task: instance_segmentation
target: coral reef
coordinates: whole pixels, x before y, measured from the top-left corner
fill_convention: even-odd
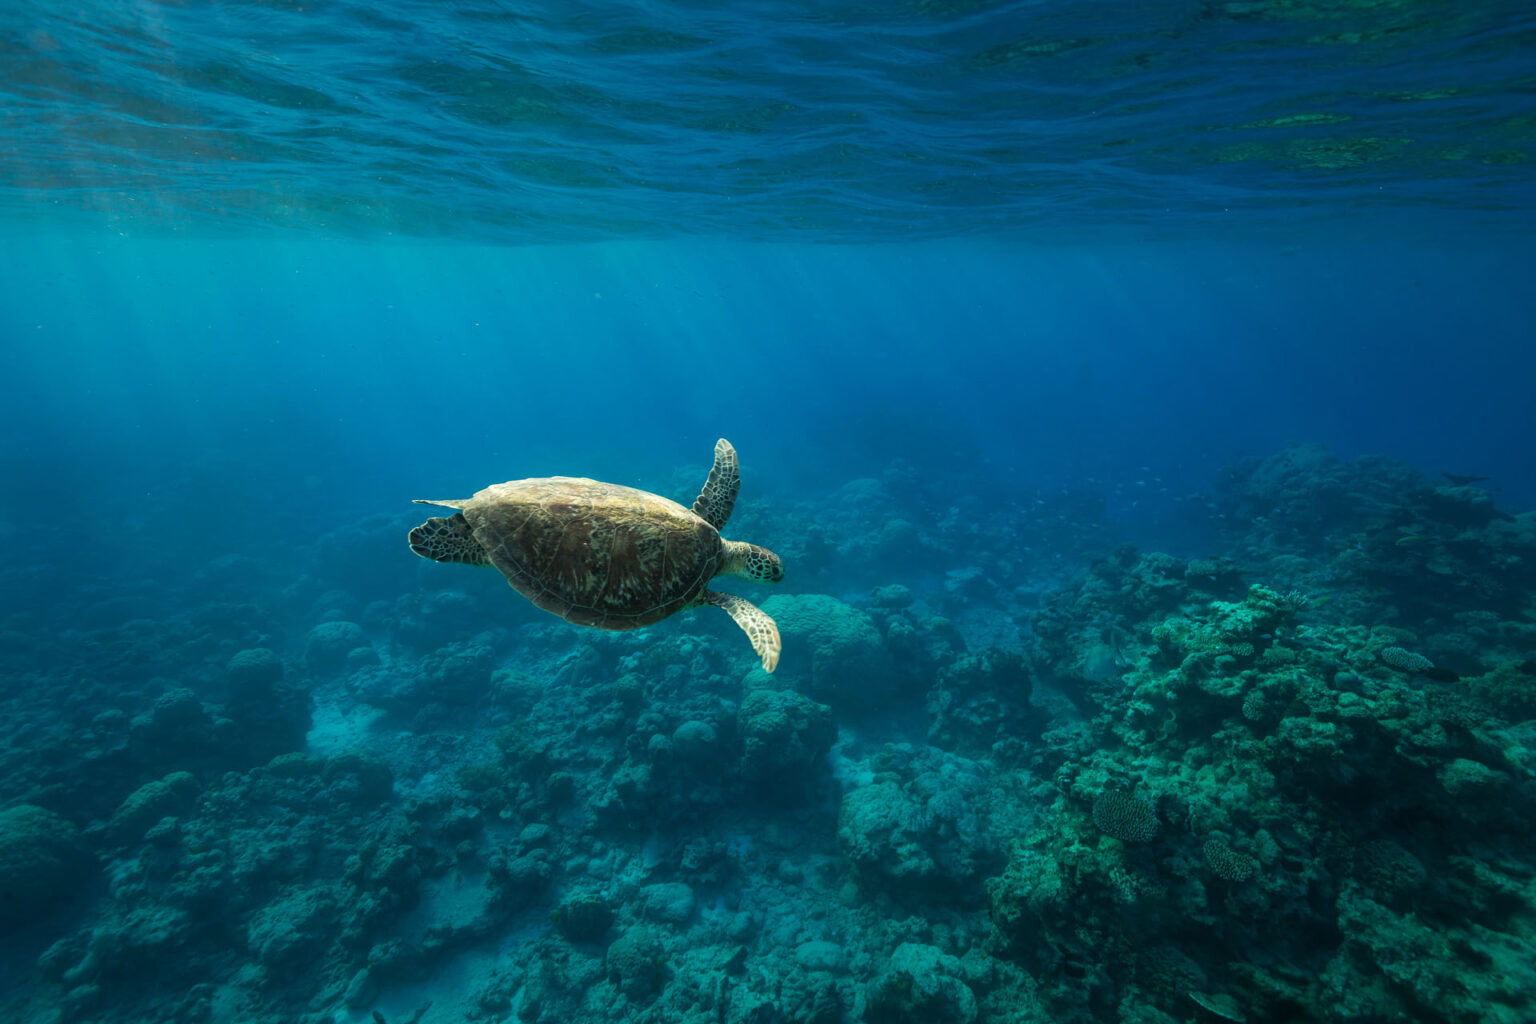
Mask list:
[[[842,713],[858,713],[888,707],[903,692],[902,679],[878,632],[865,614],[843,602],[826,595],[775,595],[763,604],[763,610],[776,619],[784,642],[803,653],[788,669],[804,694]]]
[[[0,812],[0,926],[15,927],[37,917],[51,914],[76,890],[88,864],[79,832],[69,821],[43,808],[28,804],[18,804]]]
[[[7,621],[6,745],[0,746],[0,916],[20,968],[0,1015],[55,1024],[601,1021],[817,1024],[1430,1020],[1460,1023],[1525,1020],[1536,1001],[1536,893],[1528,838],[1536,821],[1536,515],[1504,512],[1474,484],[1429,482],[1403,466],[1303,446],[1222,473],[1208,550],[1145,552],[1111,537],[1100,495],[1073,489],[995,494],[980,480],[941,489],[901,464],[823,495],[740,510],[743,534],[777,536],[802,588],[764,600],[786,642],[777,674],[756,669],[724,616],[683,615],[636,634],[584,632],[498,598],[498,582],[371,566],[409,521],[370,517],[320,538],[286,575],[251,559],[217,557],[190,574],[187,607],[115,622],[94,602],[59,640]]]
[[[944,894],[955,900],[980,899],[980,881],[1003,863],[991,804],[1005,801],[984,767],[953,755],[921,754],[892,747],[878,756],[874,781],[849,789],[842,798],[837,833],[840,845],[862,883],[898,898]]]
[[[1095,825],[1105,834],[1126,842],[1145,843],[1154,839],[1159,831],[1155,810],[1150,803],[1118,790],[1106,790],[1095,799],[1092,806],[1092,817]]]
[[[1454,520],[1469,567],[1508,559],[1514,517],[1505,518],[1377,460],[1349,463],[1309,450],[1256,466],[1232,507],[1265,510],[1229,555],[1271,585],[1253,584],[1241,600],[1214,599],[1192,584],[1149,600],[1148,580],[1175,578],[1164,555],[1117,555],[1050,599],[1035,624],[1032,655],[1040,681],[1071,695],[1087,716],[1088,737],[1046,734],[1058,801],[989,887],[993,919],[1020,964],[1065,980],[1046,996],[1062,1019],[1200,1012],[1233,1019],[1488,1019],[1489,1006],[1526,1006],[1536,993],[1522,968],[1490,975],[1485,966],[1532,939],[1522,920],[1532,902],[1516,850],[1536,811],[1536,752],[1507,715],[1521,704],[1486,698],[1523,689],[1511,667],[1530,650],[1520,623],[1486,613],[1477,642],[1427,566],[1410,582],[1370,569],[1353,543],[1330,549],[1321,534],[1437,515]],[[1133,784],[1146,822],[1155,803],[1166,827],[1135,846],[1107,847],[1083,829],[1084,811],[1109,836]],[[1091,655],[1103,636],[1082,623],[1112,622],[1128,655],[1117,679],[1096,673]],[[1323,567],[1298,572],[1297,552],[1328,555]],[[1516,545],[1522,559],[1536,553],[1536,530],[1525,529]],[[1401,625],[1406,608],[1416,610],[1422,634]],[[1134,949],[1160,948],[1155,966]],[[1451,978],[1480,979],[1458,991]]]

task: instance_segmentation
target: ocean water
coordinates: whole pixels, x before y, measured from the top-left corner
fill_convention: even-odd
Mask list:
[[[1384,0],[823,4],[185,3],[0,4],[0,540],[0,1020],[56,1024],[443,1024],[462,1021],[847,1024],[1536,1020],[1536,344],[1535,16],[1523,4]],[[416,557],[406,535],[433,512],[412,499],[464,499],[502,480],[589,477],[694,506],[723,437],[740,457],[741,489],[721,533],[775,552],[784,580],[715,579],[775,622],[777,665],[698,590],[721,563],[710,527],[674,537],[660,565],[634,554],[662,520],[604,533],[627,504],[582,513],[552,500],[514,538],[490,501],[463,510],[473,567]],[[670,603],[697,605],[631,630],[582,628],[534,606],[498,572],[622,625]]]

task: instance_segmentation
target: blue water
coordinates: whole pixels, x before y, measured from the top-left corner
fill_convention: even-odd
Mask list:
[[[619,11],[605,4],[87,3],[56,11],[8,4],[3,19],[11,145],[3,184],[44,194],[38,213],[66,207],[136,227],[170,218],[194,234],[206,226],[385,231],[519,242],[679,236],[883,240],[993,233],[1070,238],[1089,228],[1179,235],[1188,223],[1331,227],[1341,213],[1441,210],[1487,225],[1530,207],[1529,11],[1523,3],[1216,2],[1163,3],[649,4]]]
[[[1526,1020],[1536,1013],[1529,780],[1536,775],[1536,405],[1536,113],[1530,100],[1536,17],[1517,3],[1319,2],[531,5],[530,3],[6,3],[0,10],[0,482],[0,877],[0,1018],[30,1021],[686,1020],[861,1022],[1164,1020],[1292,1020]],[[494,571],[422,562],[404,544],[420,498],[459,498],[502,479],[587,475],[692,504],[720,436],[741,453],[744,489],[725,536],[778,550],[788,573],[778,591],[720,578],[779,618],[786,649],[772,678],[725,615],[705,607],[632,634],[578,630],[528,606]],[[1100,802],[1126,789],[1156,809],[1156,839],[1121,841]],[[757,746],[753,730],[797,699],[800,725]],[[589,897],[612,919],[575,926]]]

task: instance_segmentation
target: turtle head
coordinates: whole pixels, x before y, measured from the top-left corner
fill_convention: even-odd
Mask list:
[[[768,584],[780,582],[784,576],[784,567],[781,559],[766,548],[748,543],[727,541],[725,574],[753,582]]]

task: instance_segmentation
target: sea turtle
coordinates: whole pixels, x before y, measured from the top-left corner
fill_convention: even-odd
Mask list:
[[[524,479],[489,486],[466,500],[415,500],[460,510],[451,516],[431,518],[409,532],[409,545],[417,555],[440,562],[457,562],[498,568],[512,587],[539,607],[575,624],[611,630],[626,630],[647,626],[683,609],[712,604],[724,609],[743,628],[767,672],[773,672],[781,651],[780,635],[773,619],[745,598],[708,589],[709,580],[721,573],[760,583],[778,583],[785,573],[780,558],[761,546],[722,539],[721,532],[732,510],[741,483],[736,451],[724,438],[716,443],[714,465],[692,510],[650,492],[584,478],[557,477]]]

